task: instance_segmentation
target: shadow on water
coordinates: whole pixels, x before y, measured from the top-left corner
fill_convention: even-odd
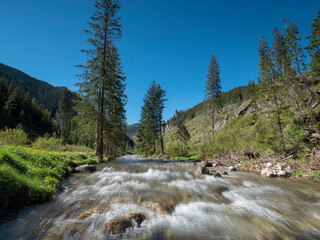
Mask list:
[[[100,164],[97,172],[90,174],[77,174],[63,182],[64,190],[55,195],[54,199],[49,202],[26,208],[16,217],[0,226],[0,239],[151,239],[300,239],[320,239],[320,185],[315,183],[283,179],[267,179],[251,174],[239,172],[232,172],[222,178],[216,178],[212,176],[199,175],[199,164],[189,163],[181,163],[177,161],[150,159],[141,158],[137,156],[124,156],[113,161]],[[146,219],[142,222],[140,228],[136,225],[130,227],[122,234],[109,234],[105,223],[133,212],[143,214]]]

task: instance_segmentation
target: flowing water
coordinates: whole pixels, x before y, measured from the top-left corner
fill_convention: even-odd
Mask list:
[[[76,174],[64,182],[64,190],[57,194],[53,201],[24,209],[16,219],[6,222],[0,226],[0,239],[45,239],[50,240],[67,239],[218,239],[320,239],[320,184],[286,179],[266,179],[253,174],[238,172],[232,172],[222,178],[216,178],[212,176],[198,176],[197,171],[199,165],[158,160],[151,160],[141,159],[134,156],[125,156],[114,161],[99,165],[97,172],[90,174]],[[134,211],[142,213],[146,216],[146,220],[138,227],[129,228],[124,234],[109,234],[106,230],[106,222]],[[157,203],[161,206],[172,206],[171,210],[166,214],[161,214],[144,206],[146,202]],[[78,215],[94,207],[95,212],[86,219],[79,220]]]

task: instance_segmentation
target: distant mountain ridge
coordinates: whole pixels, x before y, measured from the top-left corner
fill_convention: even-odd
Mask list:
[[[19,70],[1,63],[0,64],[0,77],[3,77],[7,79],[9,83],[13,83],[14,86],[20,88],[24,91],[30,94],[31,97],[36,99],[37,103],[43,108],[49,110],[51,113],[51,117],[54,117],[58,108],[58,104],[62,91],[63,87],[55,87],[48,83],[44,81],[39,80]],[[68,92],[70,100],[79,99],[76,93],[69,91]]]

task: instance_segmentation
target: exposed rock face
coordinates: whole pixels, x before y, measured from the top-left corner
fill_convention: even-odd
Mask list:
[[[173,212],[175,207],[173,203],[171,202],[164,202],[160,204],[161,203],[151,202],[143,202],[142,205],[143,207],[147,208],[153,212],[162,216],[165,216],[172,213]]]
[[[229,166],[228,169],[230,171],[237,171],[237,168],[234,166]]]
[[[277,175],[274,171],[267,167],[268,168],[266,168],[261,171],[261,175],[265,177],[271,178],[272,177],[276,177]]]
[[[79,220],[83,220],[89,217],[94,213],[98,212],[98,209],[97,208],[93,208],[91,209],[90,209],[80,214],[77,218]]]
[[[92,165],[84,164],[86,165],[81,165],[75,168],[75,172],[84,172],[82,173],[89,172],[95,172],[96,170],[96,166]]]
[[[136,226],[140,227],[141,223],[147,218],[141,213],[132,212],[125,215],[125,216],[114,219],[106,223],[106,225],[108,232],[114,234],[118,234],[126,232],[126,229]]]

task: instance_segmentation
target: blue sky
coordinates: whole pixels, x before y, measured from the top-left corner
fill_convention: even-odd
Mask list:
[[[158,82],[166,92],[167,101],[163,119],[169,119],[176,109],[181,110],[189,108],[202,101],[204,97],[204,82],[210,56],[214,53],[220,65],[222,89],[225,91],[237,86],[247,84],[249,79],[257,80],[258,72],[257,42],[260,36],[264,35],[270,43],[274,26],[283,27],[282,19],[286,18],[297,24],[304,37],[309,35],[312,19],[316,18],[320,4],[319,0],[267,0],[226,0],[222,1],[206,0],[121,0],[122,8],[120,12],[123,37],[118,43],[127,80],[126,93],[128,97],[127,112],[128,123],[137,123],[139,119],[143,96],[152,80]],[[86,56],[79,51],[88,47],[85,41],[88,36],[81,30],[88,28],[86,24],[94,10],[92,0],[0,0],[0,62],[19,69],[36,78],[46,81],[55,86],[65,86],[74,91],[78,90],[74,85],[78,80],[75,75],[81,73],[73,66],[86,63]]]

